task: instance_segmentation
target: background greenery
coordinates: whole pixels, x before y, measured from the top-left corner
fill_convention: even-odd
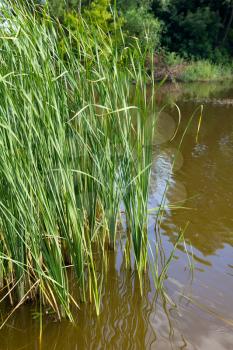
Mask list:
[[[102,26],[105,21],[105,30],[112,30],[108,25],[113,18],[112,10],[115,6],[119,15],[122,19],[123,31],[131,36],[137,36],[142,44],[149,39],[157,49],[161,47],[168,52],[174,52],[185,58],[208,59],[216,63],[226,62],[230,60],[233,54],[233,0],[198,0],[192,1],[180,0],[89,0],[48,0],[48,5],[53,15],[60,18],[61,22],[67,16],[67,12],[72,11],[73,15],[77,15],[81,12]]]

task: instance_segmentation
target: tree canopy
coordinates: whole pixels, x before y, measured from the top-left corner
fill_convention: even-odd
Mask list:
[[[111,16],[111,11],[115,6],[117,11],[124,20],[123,28],[129,35],[138,37],[142,42],[149,39],[154,44],[155,48],[162,48],[169,52],[174,52],[183,57],[202,58],[209,59],[213,61],[219,61],[231,58],[233,54],[233,0],[195,0],[191,1],[183,0],[79,0],[47,0],[51,12],[56,16],[62,18],[67,11],[74,11],[78,13],[85,13],[85,15],[94,18],[98,22],[103,22],[104,18]]]

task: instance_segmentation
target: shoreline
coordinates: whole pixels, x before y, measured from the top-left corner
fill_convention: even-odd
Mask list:
[[[154,61],[155,71],[154,75],[156,81],[159,82],[163,81],[170,82],[179,82],[183,83],[200,82],[206,83],[213,82],[218,82],[233,79],[233,65],[223,65],[211,63],[210,61],[204,60],[185,62],[174,64],[170,64],[166,62],[166,59],[157,58],[156,55]]]

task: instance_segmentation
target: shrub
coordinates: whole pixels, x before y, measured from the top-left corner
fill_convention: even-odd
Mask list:
[[[201,61],[194,62],[187,66],[184,71],[180,76],[181,80],[188,81],[200,81],[217,80],[221,80],[224,78],[229,78],[232,74],[232,68],[229,66],[225,66],[214,64],[208,61],[204,60],[199,60]]]
[[[160,44],[160,38],[162,27],[162,23],[151,14],[147,10],[145,7],[141,7],[137,8],[132,8],[125,12],[124,16],[125,20],[125,24],[124,28],[130,36],[134,36],[139,38],[141,44],[144,46],[147,44],[154,46],[156,49]]]

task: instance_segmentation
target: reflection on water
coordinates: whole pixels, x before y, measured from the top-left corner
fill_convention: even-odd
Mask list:
[[[162,144],[172,139],[176,130],[176,124],[174,119],[170,114],[166,113],[163,111],[161,111],[156,119],[156,125],[154,139],[154,143],[158,145]]]
[[[176,102],[181,109],[182,121],[178,133],[173,141],[169,141],[172,137],[176,128],[177,108],[167,107],[158,120],[158,129],[154,149],[149,207],[154,208],[159,206],[169,178],[169,185],[165,197],[165,204],[171,206],[165,212],[161,226],[162,239],[166,255],[169,256],[180,229],[190,222],[185,234],[187,242],[187,251],[193,256],[195,267],[194,275],[189,272],[187,256],[183,246],[178,247],[165,284],[167,293],[172,298],[170,304],[162,295],[156,303],[154,299],[154,288],[150,276],[145,275],[144,286],[144,294],[141,299],[139,285],[135,273],[124,268],[120,262],[123,256],[120,251],[117,257],[109,256],[109,271],[105,285],[100,317],[96,318],[93,305],[82,305],[77,315],[77,325],[73,326],[66,321],[55,323],[51,316],[43,320],[43,336],[41,345],[39,341],[39,321],[32,318],[33,307],[29,305],[23,306],[0,332],[0,350],[31,349],[52,349],[56,350],[91,349],[209,349],[224,350],[233,348],[233,304],[232,300],[233,280],[233,122],[233,107],[217,106],[208,102],[204,107],[204,114],[198,145],[195,141],[198,120],[193,121],[179,150],[179,142],[191,115],[196,106],[195,95],[199,97],[232,98],[233,92],[222,85],[197,85],[192,85],[179,86],[179,92],[175,91],[174,86],[169,87],[169,98],[172,99],[173,89]],[[152,243],[155,239],[154,220],[151,220],[149,236]]]

